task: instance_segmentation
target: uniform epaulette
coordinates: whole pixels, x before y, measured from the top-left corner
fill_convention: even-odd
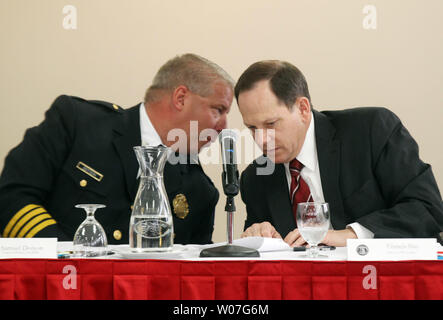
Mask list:
[[[97,100],[89,100],[88,102],[90,103],[102,105],[117,112],[121,113],[124,109],[116,104],[111,103],[103,101]]]
[[[104,106],[107,108],[120,113],[123,112],[124,109],[116,104],[110,103],[105,101],[97,100],[86,100],[78,97],[74,97],[74,95],[72,98],[78,99],[86,102],[99,105]]]

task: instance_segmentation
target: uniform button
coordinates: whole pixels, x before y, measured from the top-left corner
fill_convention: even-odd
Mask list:
[[[87,185],[87,181],[85,180],[81,180],[80,183],[81,188],[82,187],[86,187]]]
[[[133,210],[134,206],[132,205],[131,204],[130,209]]]
[[[116,230],[113,232],[113,236],[115,240],[120,240],[122,236],[122,234],[120,230]]]
[[[116,110],[120,109],[119,108],[116,104],[113,104],[113,108]]]

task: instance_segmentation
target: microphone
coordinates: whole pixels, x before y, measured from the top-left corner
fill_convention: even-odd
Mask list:
[[[222,182],[224,192],[226,196],[230,196],[232,197],[237,195],[239,191],[239,175],[237,167],[235,145],[237,136],[234,130],[228,129],[223,129],[219,135],[219,140],[221,147],[222,161],[223,165]]]
[[[237,138],[236,134],[233,130],[227,129],[223,129],[219,135],[219,139],[221,147],[223,166],[222,181],[224,193],[227,196],[225,210],[227,213],[227,232],[228,244],[222,246],[203,249],[200,253],[200,257],[261,257],[257,250],[241,246],[233,245],[233,214],[235,211],[234,197],[239,193],[239,174],[237,168],[235,147],[235,143]]]

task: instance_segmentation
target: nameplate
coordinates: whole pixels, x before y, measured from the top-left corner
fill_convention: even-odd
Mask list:
[[[0,238],[0,259],[15,258],[38,258],[57,259],[57,238]]]
[[[347,239],[347,257],[348,261],[381,261],[420,260],[437,260],[437,244],[436,239],[432,238],[421,239],[415,238],[412,239],[406,238],[400,239]]]

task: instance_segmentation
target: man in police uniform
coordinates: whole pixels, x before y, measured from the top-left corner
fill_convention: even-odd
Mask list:
[[[59,96],[46,113],[44,121],[38,126],[27,130],[23,141],[8,154],[0,180],[0,228],[2,237],[57,237],[59,241],[72,241],[75,231],[86,216],[84,211],[73,206],[83,203],[96,203],[105,204],[106,208],[97,210],[96,218],[105,229],[110,244],[128,243],[129,222],[132,204],[137,193],[139,166],[133,150],[133,146],[165,144],[190,159],[215,137],[191,141],[191,123],[196,120],[199,135],[204,129],[213,129],[215,134],[226,127],[226,117],[233,99],[233,82],[229,75],[215,63],[194,54],[186,54],[172,59],[160,68],[145,96],[144,102],[126,110],[114,104],[100,101],[88,101],[77,97]],[[167,163],[164,172],[164,181],[174,219],[175,243],[211,243],[213,228],[215,207],[219,197],[219,193],[194,156],[194,161],[175,164]],[[186,133],[186,141],[177,141],[173,129]]]

